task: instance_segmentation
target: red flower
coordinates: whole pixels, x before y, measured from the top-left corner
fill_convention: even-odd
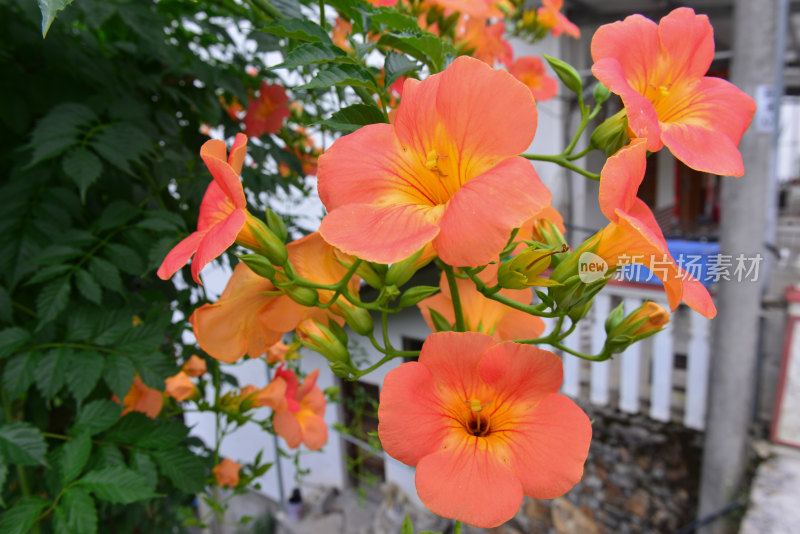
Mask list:
[[[282,86],[275,84],[269,84],[263,80],[260,90],[259,98],[250,101],[244,121],[246,135],[252,137],[259,137],[266,133],[273,134],[280,130],[284,120],[289,117],[288,100],[285,90]]]
[[[433,513],[484,528],[495,527],[512,518],[519,509],[523,496],[548,499],[562,495],[580,481],[591,438],[591,426],[588,418],[570,399],[557,393],[562,381],[561,360],[552,353],[530,346],[507,342],[498,344],[489,336],[478,333],[441,332],[430,335],[423,346],[418,362],[405,363],[387,374],[381,393],[378,415],[380,440],[387,454],[408,465],[416,466],[416,486],[420,499]]]
[[[302,442],[309,450],[320,450],[328,440],[327,425],[324,420],[326,405],[324,394],[316,384],[319,370],[315,370],[306,376],[301,386],[294,371],[280,367],[276,370],[275,377],[265,390],[273,388],[284,395],[277,399],[274,394],[270,396],[264,395],[264,404],[272,407],[275,411],[273,418],[273,424],[276,432],[285,439],[290,448],[297,448]]]
[[[726,80],[705,76],[714,55],[713,29],[706,15],[696,15],[691,8],[677,8],[657,24],[641,15],[632,15],[621,21],[599,27],[592,40],[593,74],[613,92],[619,94],[625,105],[629,126],[636,136],[647,140],[647,150],[656,151],[666,145],[675,156],[691,168],[722,175],[742,176],[744,169],[737,145],[755,113],[755,103],[751,98]]]
[[[534,135],[537,113],[530,90],[505,71],[493,70],[481,61],[461,56],[444,71],[421,82],[407,79],[394,124],[371,124],[337,140],[319,160],[318,185],[321,200],[329,211],[319,228],[324,239],[345,252],[372,261],[389,264],[406,258],[431,242],[441,260],[455,266],[478,266],[492,261],[503,248],[512,230],[539,211],[543,198],[550,196],[530,163],[517,155],[528,147]]]

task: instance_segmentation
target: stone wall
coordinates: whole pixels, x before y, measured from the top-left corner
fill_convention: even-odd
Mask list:
[[[661,423],[642,416],[633,416],[612,410],[594,408],[586,411],[593,423],[593,438],[582,481],[565,496],[549,501],[526,500],[522,510],[510,525],[494,530],[499,533],[584,534],[673,533],[695,520],[702,448],[702,433],[673,423]]]

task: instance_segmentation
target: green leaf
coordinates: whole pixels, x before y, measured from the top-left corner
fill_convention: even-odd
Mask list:
[[[275,66],[270,68],[270,70],[281,68],[294,69],[300,66],[322,63],[326,63],[338,61],[349,62],[353,61],[344,50],[332,44],[317,42],[312,43],[304,43],[291,50],[286,56],[283,62]]]
[[[300,90],[305,90],[317,88],[327,88],[333,86],[355,86],[376,88],[377,86],[374,78],[370,71],[363,67],[357,65],[343,64],[335,64],[319,70],[317,74],[309,83],[300,86],[295,89]]]
[[[129,163],[140,161],[142,157],[152,150],[152,142],[149,136],[128,122],[116,122],[104,129],[92,139],[91,146],[98,154],[115,167],[134,176]]]
[[[89,271],[101,285],[112,291],[122,294],[125,293],[119,271],[116,266],[107,260],[94,255],[89,261]]]
[[[29,353],[19,354],[11,358],[5,365],[3,377],[3,384],[4,388],[11,399],[16,399],[29,388],[34,379],[34,373],[42,356],[40,352],[27,352]]]
[[[64,384],[66,367],[71,357],[72,349],[63,346],[52,350],[45,353],[35,371],[36,384],[44,399],[51,400]]]
[[[353,131],[367,124],[382,123],[386,122],[385,116],[377,106],[364,104],[354,104],[336,112],[328,119],[319,122],[320,125],[324,125],[336,130],[347,131]]]
[[[41,289],[37,298],[37,313],[39,320],[38,329],[52,321],[65,309],[69,301],[69,297],[71,289],[70,277],[66,276],[50,282]]]
[[[55,19],[57,12],[64,9],[71,4],[73,0],[38,0],[38,3],[42,16],[41,30],[43,39],[45,37],[52,23]]]
[[[102,300],[102,289],[92,275],[86,270],[82,270],[75,271],[75,280],[78,293],[89,301],[94,303],[100,305]]]
[[[176,487],[190,494],[202,493],[206,476],[204,461],[186,448],[179,447],[170,449],[152,452],[153,457],[157,461],[160,471],[171,480]]]
[[[124,225],[141,214],[141,210],[131,203],[127,201],[118,200],[108,204],[99,218],[94,222],[93,227],[98,231],[113,229]]]
[[[12,306],[11,299],[7,290],[5,287],[0,286],[0,322],[12,322],[13,316]]]
[[[130,412],[104,434],[104,440],[109,441],[130,444],[140,448],[157,449],[166,449],[174,447],[188,435],[189,429],[179,421],[160,419],[152,419],[139,412]]]
[[[94,499],[83,489],[79,487],[71,487],[64,494],[61,500],[55,510],[55,518],[64,525],[66,532],[73,534],[96,534],[98,521]]]
[[[433,309],[429,308],[430,315],[436,332],[447,331],[453,330],[453,326],[440,313]]]
[[[380,33],[390,31],[419,30],[419,25],[416,19],[408,15],[400,13],[393,9],[388,9],[384,8],[373,14],[370,17],[372,23],[373,29]]]
[[[31,285],[47,281],[66,273],[72,270],[72,265],[66,264],[60,264],[58,265],[51,265],[37,270],[35,274],[31,278],[26,281],[24,285]]]
[[[91,436],[99,433],[107,429],[119,421],[122,409],[121,406],[109,400],[95,400],[85,405],[79,413],[70,434],[73,435],[84,433]]]
[[[324,29],[317,24],[309,20],[294,18],[286,18],[271,23],[260,30],[280,37],[287,37],[301,41],[312,42],[332,43],[328,34]]]
[[[49,265],[62,263],[67,260],[75,258],[83,254],[83,251],[79,248],[60,244],[56,244],[47,247],[37,254],[33,261],[40,265]]]
[[[431,69],[437,72],[443,70],[447,55],[455,55],[455,50],[435,35],[427,32],[407,30],[399,33],[386,33],[379,38],[378,44],[396,49],[426,63]]]
[[[134,366],[130,359],[124,356],[117,354],[109,354],[105,360],[105,367],[103,373],[103,378],[109,388],[118,398],[123,399],[132,385],[136,371]]]
[[[81,201],[84,202],[87,189],[94,183],[101,174],[103,169],[102,163],[98,157],[90,151],[82,147],[70,150],[64,157],[61,162],[64,173],[75,183],[79,190]]]
[[[384,65],[385,75],[385,79],[384,86],[388,89],[391,84],[401,77],[410,72],[414,72],[418,70],[420,66],[416,61],[411,60],[406,56],[393,51],[389,51],[386,56]]]
[[[123,466],[117,465],[101,468],[91,471],[77,482],[80,486],[93,493],[99,499],[115,503],[126,504],[155,497],[154,493],[144,477]]]
[[[100,353],[93,351],[82,351],[72,353],[70,360],[66,369],[65,378],[67,387],[79,405],[91,393],[103,372],[105,359]]]
[[[564,85],[573,92],[579,95],[582,94],[583,86],[581,76],[573,66],[559,59],[549,56],[545,54],[544,57],[556,73]]]
[[[142,275],[144,267],[143,262],[139,254],[129,247],[116,243],[109,243],[105,248],[104,255],[109,259],[123,272],[136,276]]]
[[[91,452],[92,444],[89,435],[82,433],[74,437],[65,443],[61,448],[60,468],[61,472],[61,481],[62,485],[67,485],[80,475],[88,460]]]
[[[409,516],[407,511],[401,528],[401,534],[414,534],[414,529],[409,517]]]
[[[143,382],[150,387],[163,391],[165,387],[165,379],[170,376],[175,374],[175,367],[174,358],[157,352],[132,354],[131,357]]]
[[[29,534],[32,528],[37,521],[41,512],[49,502],[41,497],[24,497],[11,508],[4,512],[0,520],[0,531],[4,534]]]
[[[158,480],[158,471],[155,463],[151,457],[145,452],[138,450],[132,450],[130,458],[130,466],[134,471],[143,476],[151,487],[155,487]]]
[[[26,422],[13,422],[0,426],[0,451],[7,459],[12,464],[27,466],[38,465],[47,465],[45,458],[47,451],[46,443],[38,428]]]
[[[3,489],[8,472],[8,466],[5,458],[1,452],[0,454],[0,507],[6,507],[6,503],[2,497]]]
[[[97,118],[94,112],[84,105],[75,103],[65,103],[54,107],[37,124],[33,131],[29,146],[33,148],[33,155],[28,167],[33,166],[40,162],[58,155],[78,142],[79,135],[86,126]]]
[[[29,331],[19,327],[10,327],[0,331],[0,359],[5,358],[12,354],[20,348],[31,342],[31,335]]]

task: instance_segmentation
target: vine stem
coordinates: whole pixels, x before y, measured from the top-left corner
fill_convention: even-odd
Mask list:
[[[443,268],[447,279],[454,311],[455,319],[455,323],[454,327],[456,332],[464,332],[466,329],[461,301],[454,272],[453,267],[447,264],[443,264]]]

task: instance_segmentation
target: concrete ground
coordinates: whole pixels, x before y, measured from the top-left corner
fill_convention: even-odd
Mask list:
[[[750,501],[747,512],[741,526],[740,534],[798,534],[800,530],[800,450],[777,445],[773,445],[773,456],[760,464],[751,488]]]

